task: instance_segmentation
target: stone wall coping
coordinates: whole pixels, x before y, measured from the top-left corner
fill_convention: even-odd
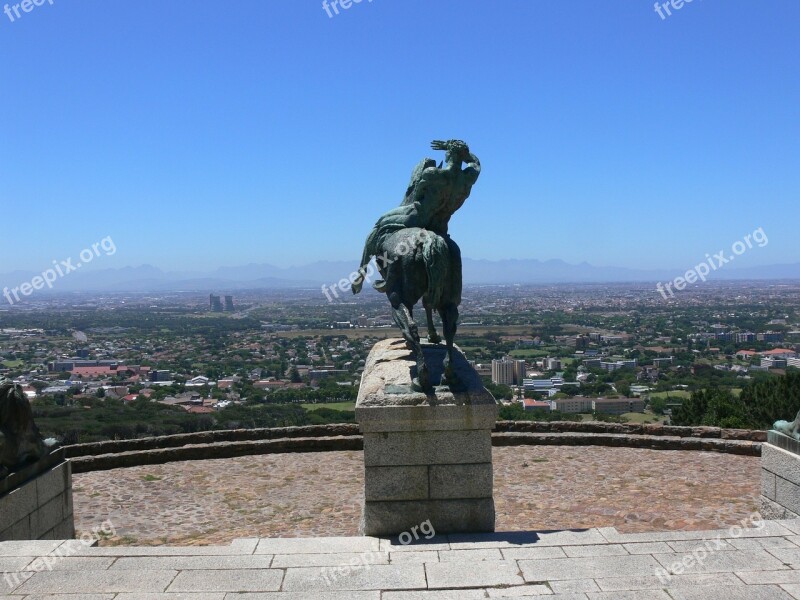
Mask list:
[[[65,452],[64,448],[57,448],[50,453],[39,460],[11,473],[6,477],[0,480],[0,497],[5,495],[18,488],[27,482],[48,471],[57,465],[65,461]]]

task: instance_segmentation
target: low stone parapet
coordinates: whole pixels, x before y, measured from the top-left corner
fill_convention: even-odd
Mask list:
[[[762,484],[761,509],[766,518],[775,519],[785,519],[800,518],[800,442],[776,431],[770,431],[767,443],[763,444],[761,457],[762,471]]]
[[[63,450],[57,450],[36,463],[17,472],[0,482],[0,541],[23,540],[60,540],[73,538],[75,533],[73,511],[71,465],[64,458]]]

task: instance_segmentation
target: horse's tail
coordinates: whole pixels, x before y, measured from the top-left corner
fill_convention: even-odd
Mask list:
[[[438,235],[427,232],[423,245],[423,257],[426,269],[428,280],[428,287],[427,294],[430,304],[436,308],[440,305],[445,290],[444,289],[448,282],[449,250],[446,242],[444,238]]]
[[[358,271],[358,276],[352,284],[351,287],[353,294],[358,294],[362,289],[365,278],[367,274],[367,268],[372,258],[377,252],[377,242],[378,230],[376,226],[370,233],[367,238]]]

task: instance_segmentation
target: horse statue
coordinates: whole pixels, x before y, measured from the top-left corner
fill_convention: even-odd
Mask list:
[[[20,386],[8,381],[0,381],[0,479],[19,468],[42,458],[48,451],[48,447],[35,424],[30,404]]]
[[[361,291],[373,255],[382,278],[373,284],[377,290],[386,294],[392,307],[393,319],[415,357],[417,373],[412,379],[412,386],[416,391],[432,392],[435,384],[430,378],[430,367],[426,363],[417,325],[413,318],[413,308],[421,300],[427,316],[428,344],[441,343],[433,319],[434,310],[440,315],[447,352],[444,361],[444,376],[439,385],[448,385],[453,392],[461,388],[453,367],[454,339],[456,333],[462,289],[462,266],[460,248],[449,236],[448,226],[451,216],[463,205],[480,173],[480,162],[462,140],[432,141],[432,149],[446,151],[445,161],[438,166],[433,159],[424,159],[414,170],[402,204],[381,217],[367,238],[358,275],[352,286],[353,294]]]

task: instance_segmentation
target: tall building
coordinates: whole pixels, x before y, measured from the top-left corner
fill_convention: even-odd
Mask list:
[[[505,359],[493,360],[492,363],[492,383],[499,385],[514,385],[515,365],[513,361]]]
[[[233,296],[231,295],[226,295],[225,298],[225,310],[229,312],[235,312],[235,310],[233,300]]]
[[[549,371],[551,370],[558,371],[562,369],[562,361],[558,358],[548,358],[543,359],[543,369]]]
[[[524,379],[527,377],[527,371],[526,364],[525,360],[514,360],[514,384],[522,387]]]
[[[223,307],[220,296],[211,294],[209,297],[210,304],[210,308],[212,312],[223,312]]]

